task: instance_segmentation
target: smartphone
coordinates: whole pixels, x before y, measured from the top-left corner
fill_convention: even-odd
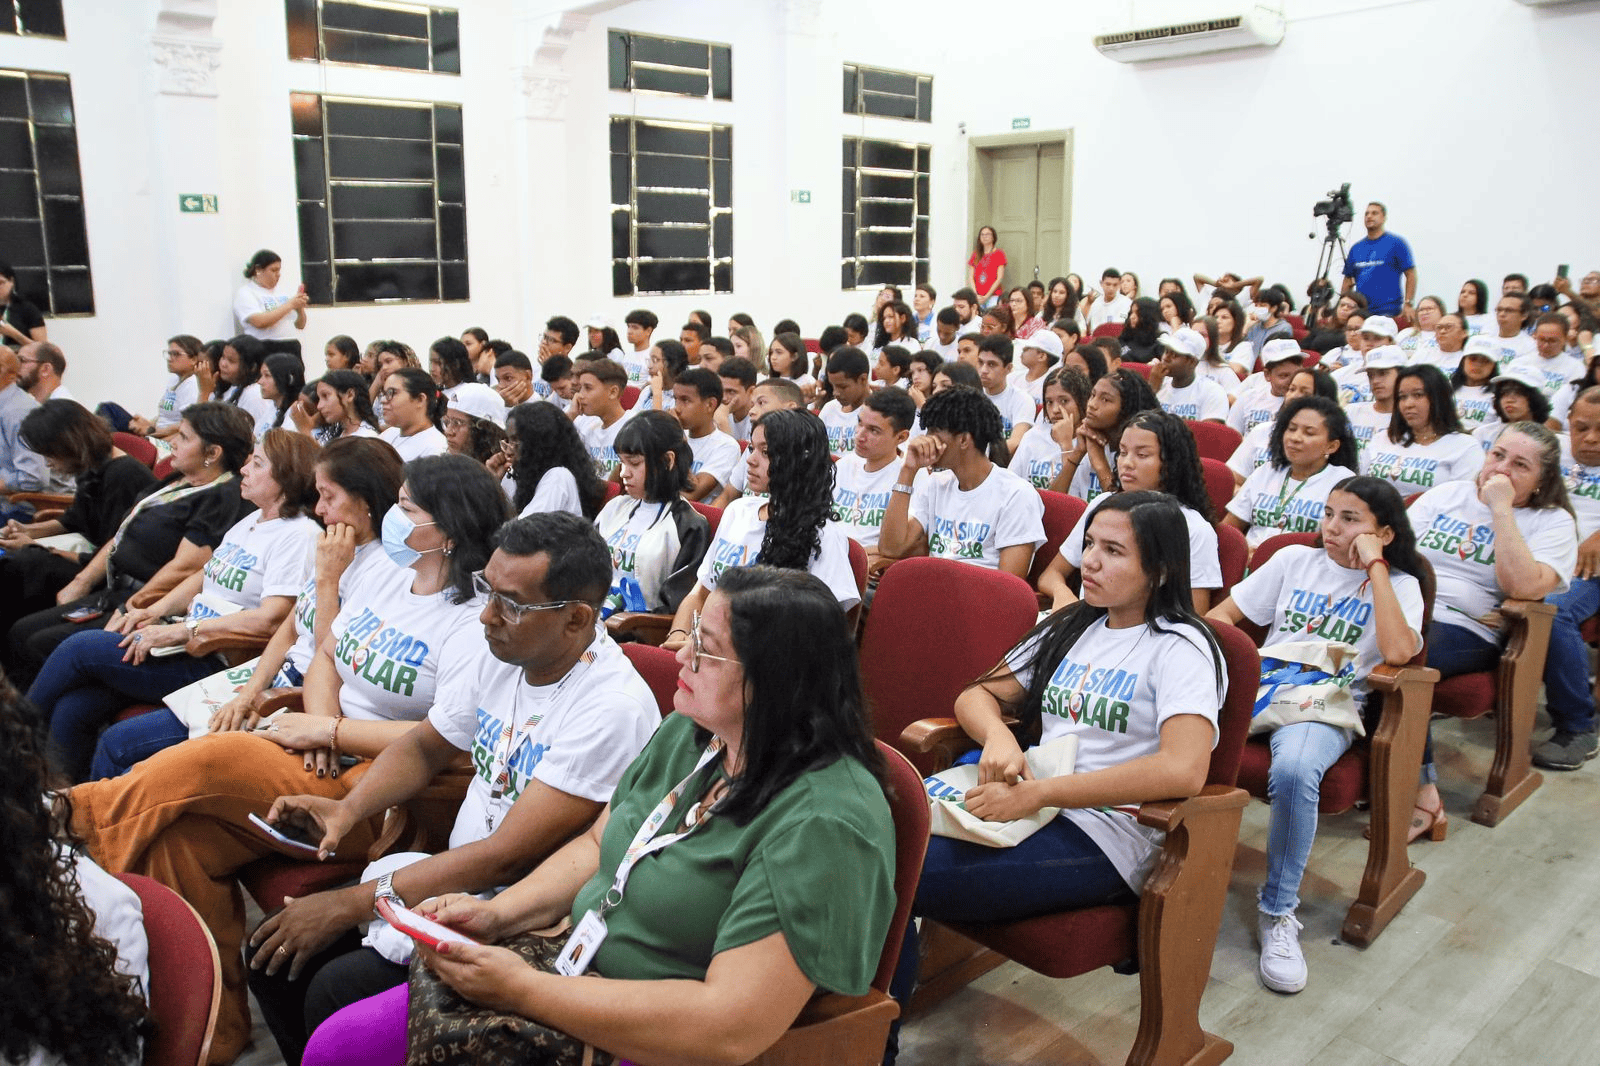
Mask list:
[[[306,831],[296,826],[275,826],[253,812],[247,816],[250,823],[273,840],[301,854],[317,855],[319,849],[319,840],[314,838]]]
[[[1568,279],[1570,266],[1569,264],[1562,264],[1558,266],[1557,273],[1557,278]]]
[[[90,621],[101,617],[103,612],[100,608],[89,606],[84,606],[68,612],[63,616],[66,621],[74,623],[80,623]]]
[[[429,919],[404,906],[394,904],[388,897],[378,899],[376,906],[380,916],[392,926],[421,943],[437,950],[441,943],[477,944],[477,941]]]

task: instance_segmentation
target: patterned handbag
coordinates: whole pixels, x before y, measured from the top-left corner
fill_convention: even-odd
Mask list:
[[[409,977],[410,1007],[408,1014],[408,1066],[590,1066],[616,1066],[615,1057],[565,1033],[525,1018],[468,1003],[421,963],[420,958],[413,958]],[[501,943],[535,968],[552,973],[569,936],[570,921],[549,929],[522,933]]]

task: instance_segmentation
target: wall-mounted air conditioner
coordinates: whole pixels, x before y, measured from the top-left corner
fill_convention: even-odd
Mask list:
[[[1525,5],[1533,7],[1552,6],[1559,4],[1564,4],[1577,2],[1577,0],[1518,0]]]
[[[1286,23],[1281,10],[1255,4],[1240,13],[1168,25],[1134,28],[1095,36],[1094,43],[1098,51],[1112,60],[1131,63],[1254,47],[1272,47],[1278,45],[1284,36]]]

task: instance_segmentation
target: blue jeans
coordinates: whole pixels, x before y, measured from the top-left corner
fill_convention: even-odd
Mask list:
[[[1596,731],[1596,716],[1593,692],[1589,684],[1588,649],[1580,634],[1580,625],[1600,611],[1600,579],[1574,579],[1566,592],[1550,596],[1545,601],[1558,609],[1553,623],[1544,673],[1547,708],[1556,730],[1571,733],[1590,733]]]
[[[1438,670],[1442,680],[1465,673],[1497,670],[1501,649],[1497,642],[1488,641],[1466,628],[1440,621],[1436,618],[1427,632],[1427,666]],[[1423,756],[1420,781],[1422,785],[1437,784],[1438,776],[1433,757],[1430,723]]]
[[[57,767],[74,781],[84,780],[101,729],[131,703],[161,703],[166,695],[223,668],[216,657],[197,658],[184,653],[162,658],[148,658],[139,665],[123,662],[122,635],[97,628],[74,633],[50,654],[29,691],[28,698],[49,722],[53,758]]]
[[[1272,915],[1292,914],[1299,906],[1298,892],[1317,831],[1320,786],[1325,772],[1351,746],[1351,731],[1315,722],[1303,722],[1280,727],[1270,735],[1271,759],[1268,786],[1270,810],[1266,879],[1258,894],[1260,911]]]
[[[100,736],[91,761],[88,781],[121,776],[138,763],[164,749],[189,739],[189,729],[170,709],[162,707],[154,711],[125,721],[112,723]]]
[[[943,921],[1001,922],[1136,898],[1113,864],[1088,835],[1067,817],[1059,817],[1012,848],[994,848],[936,836],[930,838],[913,914]],[[909,922],[890,993],[900,1003],[903,1018],[914,989],[921,949],[915,923]],[[891,1029],[885,1062],[892,1062],[898,1050],[898,1018]]]

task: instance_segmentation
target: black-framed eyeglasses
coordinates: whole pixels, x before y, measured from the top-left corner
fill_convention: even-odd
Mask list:
[[[736,665],[742,665],[739,660],[704,652],[701,631],[701,613],[697,611],[692,613],[690,636],[691,657],[689,665],[691,673],[698,674],[701,659],[706,658]]]
[[[473,586],[476,592],[487,600],[504,617],[513,624],[518,623],[530,612],[557,609],[579,601],[571,600],[563,600],[534,604],[521,604],[494,590],[486,580],[482,571],[472,573]]]

